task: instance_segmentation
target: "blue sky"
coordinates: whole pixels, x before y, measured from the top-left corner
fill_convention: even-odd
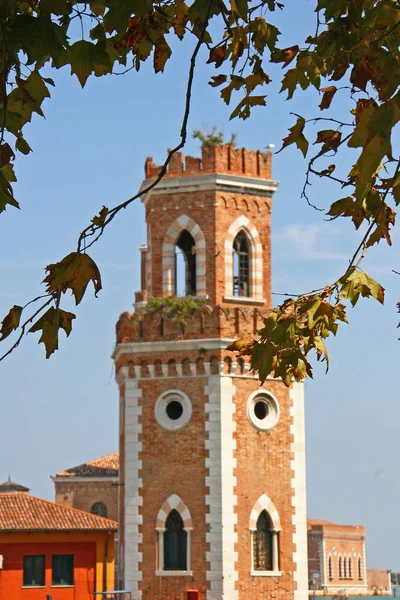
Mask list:
[[[35,152],[27,157],[18,157],[16,194],[23,210],[10,209],[0,217],[0,315],[4,315],[13,304],[22,304],[40,293],[45,265],[56,261],[75,248],[77,236],[103,204],[110,206],[136,193],[142,180],[145,157],[150,156],[161,163],[167,149],[177,143],[184,101],[185,83],[191,44],[174,45],[175,56],[163,75],[154,76],[149,65],[121,77],[111,76],[89,81],[84,91],[65,69],[52,75],[57,84],[44,108],[46,119],[35,118],[27,130],[27,138]],[[326,377],[322,366],[315,367],[315,380],[306,382],[308,516],[345,523],[367,525],[367,561],[370,567],[400,569],[400,546],[398,452],[400,412],[397,387],[398,354],[396,301],[400,299],[399,278],[390,272],[399,267],[399,237],[395,233],[391,250],[383,246],[372,250],[364,268],[386,287],[386,307],[365,300],[349,312],[350,322],[329,345],[332,368]],[[103,289],[96,300],[90,291],[77,312],[71,337],[60,341],[60,350],[47,362],[37,334],[29,334],[16,352],[0,365],[1,396],[0,479],[12,478],[26,485],[38,496],[53,499],[52,473],[117,449],[117,392],[111,359],[114,343],[114,326],[120,312],[131,309],[134,293],[139,287],[139,245],[145,242],[144,209],[138,201],[117,218],[92,252],[102,271]],[[300,197],[306,166],[299,151],[291,148],[273,157],[273,177],[281,182],[273,206],[273,292],[302,292],[335,279],[346,269],[346,263],[359,238],[348,223],[324,221],[323,213],[312,210]],[[310,98],[316,97],[313,91],[287,103],[274,82],[268,90],[267,108],[256,110],[249,121],[229,123],[230,112],[207,82],[213,69],[200,64],[196,74],[189,130],[216,125],[238,133],[238,145],[261,149],[273,142],[277,147],[294,120],[290,110],[311,117]],[[300,0],[290,7],[290,12],[276,15],[275,21],[284,33],[282,45],[303,40],[305,31],[314,27],[312,0]],[[314,203],[326,207],[341,195],[339,190],[317,181],[311,192]],[[198,142],[189,138],[185,153],[199,154]],[[271,69],[271,77],[278,83],[280,69]],[[74,311],[71,301],[65,305]]]

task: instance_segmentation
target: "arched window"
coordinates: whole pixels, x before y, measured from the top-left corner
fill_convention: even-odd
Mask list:
[[[233,242],[233,296],[241,296],[248,297],[250,296],[249,275],[249,246],[247,238],[244,231],[240,231],[236,236]]]
[[[358,556],[357,563],[358,578],[361,579],[363,579],[362,570],[362,561],[361,556]]]
[[[196,246],[195,241],[191,234],[186,230],[183,230],[176,241],[175,266],[175,294],[178,295],[192,296],[196,295]]]
[[[329,555],[328,562],[328,576],[331,581],[333,578],[333,560],[332,555]]]
[[[343,577],[346,578],[347,578],[347,559],[346,555],[343,559]]]
[[[349,556],[348,561],[348,578],[352,579],[353,577],[353,571],[352,558],[353,557]]]
[[[257,528],[253,535],[253,571],[273,571],[273,544],[270,518],[267,512],[264,509],[260,514],[257,521]]]
[[[187,533],[184,529],[184,524],[182,518],[174,508],[170,513],[166,521],[166,528],[164,534],[164,570],[169,571],[187,571]]]
[[[103,502],[97,502],[92,505],[91,509],[91,513],[99,516],[107,518],[107,507],[105,503]]]
[[[342,558],[340,555],[338,560],[339,574],[339,579],[342,579],[343,577],[343,567]]]

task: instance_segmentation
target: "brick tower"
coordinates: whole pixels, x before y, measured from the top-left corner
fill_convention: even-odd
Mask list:
[[[142,199],[146,207],[147,245],[141,247],[142,265],[141,291],[137,292],[134,313],[123,313],[117,324],[117,344],[114,357],[120,394],[120,511],[119,558],[122,585],[132,591],[132,599],[184,600],[188,597],[210,600],[307,600],[306,508],[303,385],[295,384],[288,391],[281,382],[270,377],[262,387],[246,361],[234,358],[225,348],[234,338],[253,335],[262,324],[263,313],[271,306],[270,220],[272,196],[278,185],[271,177],[271,154],[224,146],[203,150],[201,159],[175,154],[165,178]],[[155,299],[179,294],[206,299],[183,324],[166,317],[163,311],[150,311]],[[147,158],[143,187],[156,178],[160,168]]]

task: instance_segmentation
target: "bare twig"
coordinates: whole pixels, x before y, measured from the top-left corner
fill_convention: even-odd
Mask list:
[[[50,297],[39,309],[20,326],[21,329],[20,334],[15,343],[11,346],[7,352],[0,357],[0,362],[13,352],[19,345],[25,333],[27,326],[41,313],[49,304],[53,302],[53,297]],[[39,297],[27,303],[24,308],[33,302],[41,298]]]

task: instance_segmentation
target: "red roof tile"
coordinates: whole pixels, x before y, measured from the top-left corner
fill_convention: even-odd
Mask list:
[[[65,477],[78,476],[80,477],[111,476],[117,477],[119,469],[119,452],[117,451],[112,453],[71,468],[67,469],[56,474],[57,477]]]
[[[32,496],[24,492],[19,493],[6,493],[0,494],[0,532],[35,531],[116,531],[118,527],[117,522],[85,512]]]

